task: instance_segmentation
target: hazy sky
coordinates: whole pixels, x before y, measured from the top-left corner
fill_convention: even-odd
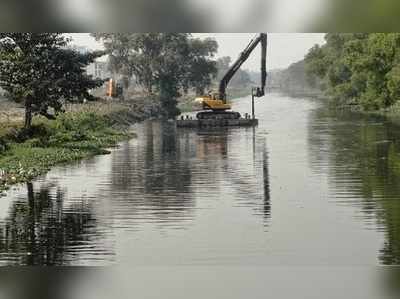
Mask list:
[[[267,69],[285,68],[296,61],[301,60],[310,48],[316,44],[322,44],[324,41],[322,32],[313,34],[307,33],[274,33],[268,35],[268,42],[267,65]],[[217,57],[227,56],[231,56],[232,60],[236,59],[241,51],[246,47],[249,42],[256,34],[254,33],[199,33],[193,35],[200,38],[211,37],[215,38],[219,45]],[[72,34],[74,44],[81,46],[85,46],[92,49],[100,49],[101,45],[94,40],[89,34],[79,33],[81,34]],[[258,48],[243,66],[244,69],[256,70],[260,70],[260,56]]]

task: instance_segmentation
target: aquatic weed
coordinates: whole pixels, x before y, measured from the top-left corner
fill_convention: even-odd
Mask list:
[[[31,131],[18,130],[14,135],[6,137],[4,148],[0,148],[0,194],[12,184],[29,181],[35,177],[46,172],[55,165],[81,159],[92,155],[105,154],[111,153],[104,148],[115,146],[120,141],[133,135],[126,133],[122,128],[126,125],[125,120],[121,119],[120,130],[110,127],[119,121],[115,119],[112,120],[104,115],[98,115],[94,112],[78,111],[61,115],[54,121],[39,118],[33,125]]]

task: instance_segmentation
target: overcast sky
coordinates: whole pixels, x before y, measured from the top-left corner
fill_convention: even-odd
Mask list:
[[[310,48],[316,44],[322,44],[324,41],[322,32],[313,34],[307,33],[274,33],[268,35],[267,69],[287,68],[292,63],[301,60]],[[200,33],[193,36],[203,38],[208,37],[212,37],[216,39],[219,45],[217,57],[230,56],[233,60],[237,58],[240,52],[246,47],[249,42],[256,34],[254,33]],[[74,44],[87,47],[91,49],[101,49],[101,44],[97,43],[89,34],[80,33],[78,34],[72,34]],[[260,56],[258,48],[243,66],[244,69],[248,69],[256,71],[260,69]]]

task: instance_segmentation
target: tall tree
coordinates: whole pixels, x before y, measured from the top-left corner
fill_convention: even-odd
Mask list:
[[[129,62],[131,53],[131,40],[132,34],[120,33],[92,33],[91,35],[98,41],[102,41],[108,55],[108,68],[111,73],[115,75],[117,74],[123,76],[124,87],[128,89],[133,73],[133,69]]]
[[[0,85],[8,94],[11,99],[24,105],[25,109],[25,128],[30,129],[33,115],[39,114],[53,120],[58,112],[63,111],[63,102],[80,102],[84,100],[95,100],[88,90],[101,86],[102,82],[86,74],[85,67],[94,61],[98,57],[104,52],[96,52],[83,54],[68,48],[68,40],[62,34],[54,33],[0,33]],[[51,107],[54,112],[48,111]]]
[[[217,50],[218,45],[215,40],[211,39],[200,40],[192,38],[190,34],[184,33],[149,33],[119,34],[99,33],[93,35],[97,40],[101,40],[112,58],[113,64],[123,75],[129,76],[133,74],[138,82],[150,93],[157,92],[161,103],[163,113],[167,118],[175,117],[179,112],[176,107],[177,99],[181,93],[193,88],[199,93],[203,91],[211,82],[212,77],[216,74],[216,63],[212,59]]]
[[[189,72],[189,77],[190,85],[194,88],[197,95],[201,95],[204,94],[206,88],[212,84],[212,79],[215,79],[217,75],[217,62],[209,59],[214,56],[218,49],[218,44],[213,38],[207,38],[203,40],[199,39],[190,39],[189,42],[190,51]]]

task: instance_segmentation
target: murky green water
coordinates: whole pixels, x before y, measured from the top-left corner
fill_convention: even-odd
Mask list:
[[[372,291],[366,288],[359,292],[354,289],[357,283],[353,283],[352,298],[374,298],[379,288],[371,285],[373,265],[400,265],[400,127],[382,119],[329,110],[321,102],[270,95],[256,103],[256,113],[261,122],[257,128],[238,128],[203,130],[175,129],[172,123],[149,122],[135,126],[139,138],[124,142],[108,156],[97,157],[69,166],[58,167],[32,183],[18,187],[0,200],[0,265],[123,265],[129,267],[203,267],[223,267],[273,269],[275,274],[288,267],[353,267],[362,273],[359,278],[360,286],[368,282]],[[249,98],[235,103],[235,110],[250,112]],[[309,279],[319,279],[313,271]],[[332,298],[338,298],[339,293],[332,292]]]

